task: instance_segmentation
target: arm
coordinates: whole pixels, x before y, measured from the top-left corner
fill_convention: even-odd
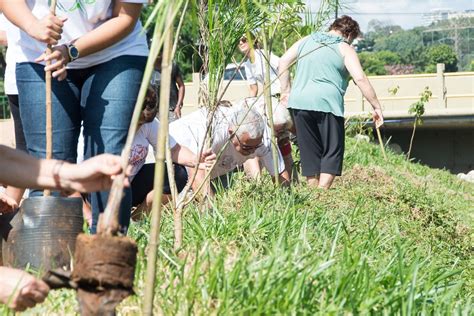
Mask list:
[[[22,152],[4,146],[0,146],[0,167],[2,171],[0,174],[0,182],[17,187],[23,187],[73,190],[83,192],[91,192],[104,190],[110,188],[112,181],[112,177],[122,172],[120,157],[107,154],[100,155],[87,160],[78,165],[54,160],[39,160]]]
[[[181,117],[181,109],[183,105],[185,93],[185,86],[184,82],[180,73],[178,72],[177,76],[176,77],[176,82],[178,86],[178,98],[175,110],[176,117],[179,118]]]
[[[383,116],[380,104],[375,91],[369,81],[363,70],[356,52],[350,45],[346,44],[341,44],[341,52],[344,57],[344,63],[348,71],[352,77],[355,83],[358,87],[364,96],[372,106],[374,110],[373,115],[374,121],[376,122],[377,128],[383,124]]]
[[[115,0],[112,18],[95,29],[89,32],[75,41],[75,45],[80,53],[81,58],[102,50],[120,41],[132,32],[136,24],[141,12],[142,4],[130,3],[124,3],[119,0]]]
[[[0,303],[8,304],[8,306],[16,311],[22,311],[44,301],[50,289],[46,283],[21,270],[4,267],[0,267]]]
[[[51,14],[39,19],[34,16],[26,3],[26,0],[0,0],[0,9],[8,20],[25,32],[33,38],[39,41],[47,44],[56,45],[61,37],[62,29],[66,20],[66,18],[57,17]]]
[[[207,183],[202,184],[205,180],[205,174],[206,176],[205,170],[200,169],[196,169],[188,169],[189,174],[188,177],[189,181],[194,180],[191,184],[191,189],[192,187],[193,192],[198,192],[199,188],[201,192],[197,195],[198,199],[201,199],[206,196],[211,198],[215,195],[213,190],[210,187],[210,181],[206,181]]]
[[[7,36],[5,31],[4,30],[0,30],[0,46],[7,46]]]
[[[195,168],[199,162],[199,168],[202,169],[210,168],[216,159],[216,155],[210,150],[203,151],[201,158],[202,159],[198,159],[196,155],[188,148],[177,143],[171,150],[172,161],[179,164],[186,166],[190,168]]]
[[[258,93],[258,88],[257,81],[253,73],[251,65],[250,60],[248,60],[243,64],[247,82],[249,86],[249,96],[252,97],[256,97]]]
[[[284,55],[280,58],[278,66],[278,73],[280,81],[281,87],[281,103],[287,107],[288,97],[290,93],[291,86],[290,79],[290,73],[289,69],[294,63],[297,59],[298,55],[298,49],[301,42],[307,38],[305,37],[292,45]]]
[[[256,97],[258,93],[258,85],[256,84],[249,84],[249,91],[250,97]]]
[[[95,53],[113,45],[123,39],[133,31],[141,12],[142,4],[130,3],[123,3],[119,0],[115,0],[112,18],[107,21],[95,29],[78,38],[74,43],[79,52],[79,58]],[[53,70],[53,77],[58,77],[64,80],[66,70],[64,67],[69,61],[69,55],[65,46],[61,45],[54,48],[53,53],[47,57],[44,53],[36,62],[51,60],[58,60],[45,68],[45,71]]]
[[[289,186],[291,181],[290,174],[285,168],[285,164],[280,150],[277,146],[278,160],[278,169],[276,172],[273,167],[273,156],[271,150],[267,151],[264,156],[261,156],[262,162],[264,166],[271,175],[274,182],[275,182],[275,175],[279,174],[278,175],[279,179],[279,183],[283,186]]]

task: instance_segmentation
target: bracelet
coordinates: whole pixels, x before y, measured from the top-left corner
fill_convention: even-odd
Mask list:
[[[53,169],[53,180],[54,178],[55,185],[57,189],[61,189],[60,178],[59,174],[60,170],[64,163],[64,161],[60,160],[58,160],[54,166]]]

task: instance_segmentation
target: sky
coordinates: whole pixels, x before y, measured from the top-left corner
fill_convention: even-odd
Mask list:
[[[406,30],[422,24],[422,17],[423,13],[428,12],[433,9],[440,8],[450,9],[456,11],[462,11],[470,9],[474,10],[474,0],[339,0],[343,7],[339,14],[346,14],[351,16],[358,21],[363,32],[367,32],[368,21],[375,19],[392,22],[391,24],[399,25]],[[312,11],[317,11],[322,0],[306,0],[305,2],[310,6]]]

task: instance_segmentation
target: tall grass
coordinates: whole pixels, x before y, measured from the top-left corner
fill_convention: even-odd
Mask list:
[[[184,222],[186,232],[181,252],[177,255],[173,249],[173,214],[166,209],[163,217],[155,301],[155,313],[172,314],[301,314],[316,315],[341,314],[410,315],[414,314],[439,315],[471,315],[474,284],[474,270],[472,264],[472,215],[473,185],[459,180],[450,173],[405,161],[405,157],[388,151],[388,163],[376,145],[357,141],[347,137],[346,162],[343,176],[337,180],[332,191],[317,191],[301,185],[288,190],[273,187],[268,175],[259,182],[247,181],[242,174],[237,174],[232,188],[219,194],[211,209],[202,213],[192,203]],[[139,259],[136,272],[136,295],[121,303],[118,311],[123,315],[139,315],[144,283],[145,256],[150,223],[148,218],[131,226],[130,233],[139,245]],[[75,305],[74,297],[67,291],[53,292],[47,302],[33,311],[39,314],[73,312]]]
[[[250,182],[238,176],[232,189],[221,194],[208,212],[202,213],[193,208],[185,220],[186,232],[183,249],[179,257],[172,252],[172,214],[165,215],[161,252],[164,258],[158,269],[159,287],[157,301],[163,314],[299,314],[370,313],[391,315],[471,313],[473,270],[470,264],[470,223],[464,223],[463,218],[473,197],[471,185],[460,182],[447,173],[404,162],[402,157],[389,154],[389,164],[385,163],[376,146],[348,140],[348,161],[344,177],[338,180],[335,189],[328,192],[315,191],[305,187],[284,190],[273,187],[267,177],[260,183]],[[133,228],[132,233],[143,248],[148,222]],[[449,199],[445,199],[439,194],[449,191]]]

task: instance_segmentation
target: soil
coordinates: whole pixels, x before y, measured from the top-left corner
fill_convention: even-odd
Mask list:
[[[125,298],[132,294],[137,252],[137,246],[135,242],[127,237],[95,235],[86,235],[82,234],[78,236],[76,243],[75,260],[74,270],[71,277],[73,282],[78,285],[78,291],[77,295],[82,316],[103,315],[115,315],[115,307]]]

